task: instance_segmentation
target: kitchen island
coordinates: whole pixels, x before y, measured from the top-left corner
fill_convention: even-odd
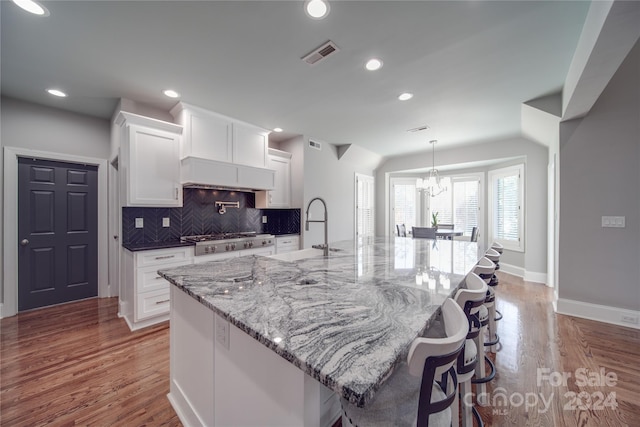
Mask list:
[[[366,404],[398,364],[403,363],[411,342],[428,329],[446,298],[453,294],[480,257],[478,243],[392,237],[333,243],[328,258],[307,249],[280,258],[253,256],[160,270],[159,274],[171,282],[171,378],[169,399],[185,425],[225,425],[330,426],[339,416],[339,395],[360,406]]]

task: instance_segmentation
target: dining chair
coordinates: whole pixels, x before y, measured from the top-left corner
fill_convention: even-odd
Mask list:
[[[424,238],[435,239],[436,237],[436,228],[422,227],[412,227],[412,234],[414,238]]]
[[[478,240],[478,228],[474,226],[475,227],[472,227],[471,235],[470,240],[472,242],[477,242]]]
[[[407,237],[406,228],[405,224],[401,224],[400,227],[400,236],[403,237]]]
[[[341,401],[343,412],[343,426],[363,427],[414,426],[420,427],[451,426],[452,416],[450,407],[457,393],[457,377],[455,363],[462,349],[469,329],[467,317],[464,312],[453,299],[448,298],[442,306],[442,318],[446,337],[438,338],[417,337],[411,344],[407,358],[386,381],[366,405],[360,409],[343,397]]]

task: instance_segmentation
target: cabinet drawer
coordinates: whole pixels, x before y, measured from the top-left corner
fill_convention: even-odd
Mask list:
[[[276,237],[276,253],[284,253],[299,250],[299,236],[287,236],[283,237]]]
[[[182,247],[178,248],[173,248],[136,252],[136,266],[139,267],[152,266],[172,264],[176,263],[189,264],[192,262],[193,254],[193,247]]]
[[[169,288],[169,282],[157,274],[157,272],[160,267],[156,266],[150,266],[137,269],[137,283],[136,281],[137,288],[136,290],[138,294],[155,290],[164,290]],[[171,268],[180,266],[179,265],[166,265],[161,268]]]
[[[168,282],[165,281],[167,288],[138,294],[136,297],[136,304],[135,321],[139,321],[144,319],[169,313],[170,309],[170,291],[168,286]]]

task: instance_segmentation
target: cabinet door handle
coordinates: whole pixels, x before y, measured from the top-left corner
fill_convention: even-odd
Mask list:
[[[155,279],[155,280],[159,280],[164,278],[160,276],[156,276]]]
[[[173,258],[176,256],[174,255],[169,255],[165,256],[158,256],[154,258],[157,260],[168,259]]]
[[[155,304],[157,305],[165,303],[170,302],[170,299],[165,299],[167,300],[156,301]]]
[[[179,193],[179,189],[177,188],[175,188],[175,200],[178,200]]]

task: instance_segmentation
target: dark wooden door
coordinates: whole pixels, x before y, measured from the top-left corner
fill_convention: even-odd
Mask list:
[[[18,254],[18,310],[20,311],[97,296],[97,166],[26,158],[18,158]]]

